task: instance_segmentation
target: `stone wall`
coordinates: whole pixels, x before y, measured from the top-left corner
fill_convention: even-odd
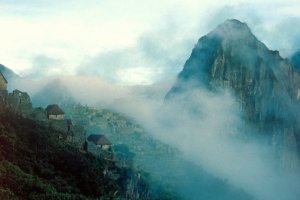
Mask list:
[[[15,90],[11,93],[9,93],[8,98],[8,103],[11,108],[16,111],[20,113],[25,115],[29,115],[32,111],[32,105],[30,97],[26,92],[22,92],[18,90]]]
[[[7,100],[8,94],[7,90],[0,90],[0,106],[6,106],[7,104]]]
[[[2,77],[0,77],[0,90],[6,90],[7,89],[7,84]],[[1,76],[1,75],[0,75]]]
[[[49,115],[49,119],[52,120],[64,120],[64,115]]]
[[[96,145],[92,142],[87,142],[87,148],[88,152],[90,152],[96,156],[103,158],[107,160],[113,160],[114,158],[113,152],[111,147],[110,145],[106,145],[105,144],[106,148],[104,148],[98,145]]]

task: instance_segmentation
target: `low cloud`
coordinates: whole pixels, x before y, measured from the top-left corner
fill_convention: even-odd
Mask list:
[[[85,2],[81,0],[59,2],[55,0],[47,3],[35,0],[31,0],[25,3],[21,1],[0,1],[1,13],[2,18],[1,22],[3,29],[1,43],[3,47],[0,51],[1,62],[20,74],[24,71],[30,71],[30,74],[36,74],[34,66],[36,61],[32,57],[38,57],[42,54],[49,58],[59,59],[63,64],[54,66],[69,75],[74,72],[98,75],[118,82],[117,71],[126,68],[151,70],[154,76],[142,78],[142,84],[148,83],[150,78],[152,82],[176,75],[185,61],[197,39],[211,30],[228,18],[236,18],[246,22],[257,36],[272,49],[280,51],[285,56],[299,47],[299,30],[295,28],[299,23],[299,3],[293,0],[283,1],[254,1],[250,3],[244,0],[218,2],[214,1],[199,1],[191,0],[187,1],[177,0],[172,2],[165,0],[158,3],[147,0],[142,2],[94,1]],[[42,76],[53,75],[45,70]],[[130,82],[135,84],[138,80]],[[112,10],[115,14],[111,15]]]
[[[184,32],[180,30],[179,22],[175,20],[167,20],[162,26],[160,25],[154,30],[143,33],[139,38],[134,46],[126,48],[108,51],[100,53],[97,56],[89,58],[77,68],[77,74],[90,75],[98,75],[113,81],[117,83],[133,85],[134,84],[149,84],[167,79],[171,77],[175,77],[181,69],[193,46],[195,40],[184,36]]]
[[[255,137],[256,133],[255,129],[248,127],[242,118],[243,114],[236,99],[227,91],[216,94],[204,89],[197,89],[176,98],[167,103],[163,103],[162,99],[153,101],[148,99],[132,99],[128,101],[118,102],[114,108],[134,118],[150,133],[156,138],[173,147],[179,149],[183,154],[185,158],[206,171],[216,177],[222,180],[227,180],[229,184],[241,189],[257,199],[266,200],[270,199],[279,200],[297,200],[300,195],[299,189],[300,183],[299,174],[294,173],[280,168],[272,146],[260,140]],[[187,188],[196,188],[198,195],[191,197],[196,200],[201,194],[201,188],[197,189],[197,185],[190,183]],[[170,166],[169,170],[173,170]]]
[[[32,65],[31,69],[27,70],[27,74],[25,71],[24,75],[28,78],[34,78],[32,79],[38,78],[42,78],[42,77],[47,75],[48,76],[59,75],[64,71],[63,67],[63,63],[61,60],[41,54],[39,55],[38,55],[33,58]]]
[[[74,98],[82,104],[111,108],[134,119],[153,137],[167,144],[181,152],[184,159],[196,166],[195,172],[203,170],[215,177],[228,183],[236,188],[240,188],[257,199],[262,200],[298,200],[299,196],[300,178],[299,174],[280,167],[280,160],[274,151],[280,151],[279,146],[270,146],[271,142],[265,142],[265,138],[258,137],[255,129],[247,126],[237,100],[230,91],[225,91],[216,93],[200,88],[176,97],[176,98],[165,103],[163,94],[166,94],[171,84],[156,85],[151,88],[123,87],[93,77],[63,77],[60,81]],[[179,191],[184,195],[196,200],[203,192],[195,180],[191,181],[195,177],[199,178],[199,174],[195,174],[189,171],[187,180],[175,184],[182,186]],[[159,173],[166,173],[165,177],[174,174],[172,166],[165,170],[161,169]],[[187,171],[190,165],[181,166]],[[155,163],[156,159],[147,161]],[[167,159],[164,164],[169,164]],[[189,194],[190,190],[194,192]]]
[[[160,21],[151,28],[153,29],[141,33],[134,45],[127,47],[100,52],[97,56],[87,58],[77,69],[78,74],[97,75],[111,80],[120,84],[149,84],[176,76],[179,72],[184,64],[185,60],[189,57],[191,50],[199,38],[215,28],[218,24],[222,23],[227,19],[235,18],[247,23],[254,34],[272,50],[279,50],[282,56],[287,57],[299,48],[300,44],[299,39],[299,30],[295,29],[300,18],[296,15],[287,15],[285,10],[290,9],[290,5],[282,5],[276,4],[272,5],[261,3],[247,3],[228,4],[224,4],[217,6],[213,6],[208,13],[186,13],[181,9],[175,7],[175,12],[168,12],[160,17]],[[284,14],[280,19],[276,16],[276,12]],[[133,75],[126,75],[130,72]],[[119,75],[124,73],[124,77]]]

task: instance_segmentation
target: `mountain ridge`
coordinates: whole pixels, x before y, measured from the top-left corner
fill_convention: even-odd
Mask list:
[[[183,70],[179,74],[177,78],[184,81],[188,79],[193,79],[196,81],[201,81],[206,85],[209,78],[207,73],[211,66],[219,63],[213,63],[217,54],[223,53],[224,57],[218,61],[224,62],[226,58],[233,58],[239,62],[243,61],[243,63],[238,63],[251,70],[254,70],[253,67],[260,67],[255,65],[263,58],[271,57],[275,60],[280,60],[280,62],[285,62],[285,64],[289,65],[287,60],[281,58],[278,51],[272,51],[267,48],[265,44],[264,44],[255,37],[247,25],[235,19],[227,20],[223,23],[217,26],[215,29],[199,39],[189,58],[184,65]],[[266,65],[265,67],[275,69],[270,65]],[[258,58],[253,57],[258,53]]]
[[[274,138],[276,148],[288,149],[294,154],[287,156],[283,151],[279,157],[283,160],[282,165],[290,164],[289,168],[296,170],[300,169],[299,151],[298,150],[300,142],[299,137],[298,115],[299,107],[297,100],[297,95],[299,86],[299,74],[291,64],[285,59],[281,58],[278,51],[271,51],[260,41],[253,35],[249,27],[244,23],[234,20],[227,20],[212,31],[199,39],[189,58],[186,62],[175,83],[165,97],[166,102],[182,94],[187,93],[193,89],[198,89],[205,88],[212,91],[228,89],[232,91],[240,105],[245,117],[247,124],[253,127],[259,132]],[[278,138],[286,138],[277,142]],[[291,143],[286,141],[290,138]]]

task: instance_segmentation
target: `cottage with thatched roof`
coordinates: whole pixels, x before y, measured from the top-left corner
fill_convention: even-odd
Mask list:
[[[46,109],[47,114],[48,118],[48,119],[57,120],[64,120],[64,114],[65,114],[63,110],[56,104],[52,104],[54,105],[48,105]]]
[[[8,83],[6,79],[2,73],[0,71],[0,90],[7,90],[7,83]]]
[[[104,135],[98,134],[91,134],[93,135],[89,135],[87,139],[88,141],[93,143],[99,147],[104,150],[109,150],[112,144]]]

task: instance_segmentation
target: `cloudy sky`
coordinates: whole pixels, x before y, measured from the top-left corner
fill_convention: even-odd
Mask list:
[[[0,47],[0,63],[12,69],[19,74],[28,78],[40,78],[48,76],[67,75],[89,75],[96,76],[113,81],[119,84],[147,84],[172,78],[181,70],[193,47],[199,38],[210,31],[218,24],[229,18],[236,18],[248,24],[259,39],[263,41],[269,48],[279,50],[282,56],[287,56],[296,50],[300,48],[300,6],[299,0],[268,0],[264,1],[254,0],[250,3],[245,0],[226,0],[221,2],[216,0],[162,0],[158,1],[148,0],[46,0],[0,0],[0,22],[1,28]]]

